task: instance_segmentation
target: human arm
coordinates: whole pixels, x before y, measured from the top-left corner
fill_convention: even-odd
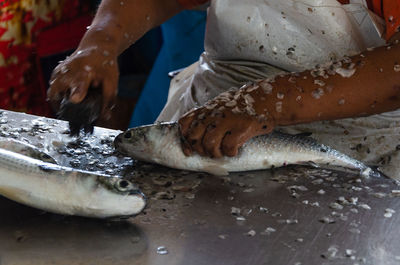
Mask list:
[[[117,92],[117,84],[119,73],[117,63],[117,57],[128,47],[137,40],[150,29],[160,24],[183,9],[182,5],[176,0],[148,0],[144,1],[138,0],[121,1],[103,0],[90,27],[84,36],[75,52],[56,67],[51,78],[48,94],[49,99],[54,102],[59,102],[63,97],[67,97],[73,103],[80,103],[85,97],[89,86],[100,87],[102,90],[103,104],[102,109],[105,114],[110,107]]]
[[[378,48],[344,60],[340,63],[298,73],[279,75],[273,81],[262,80],[242,88],[237,92],[224,93],[209,102],[204,106],[185,114],[179,121],[183,139],[184,153],[189,154],[194,151],[202,155],[217,157],[224,155],[233,156],[237,154],[239,147],[251,137],[270,132],[274,127],[323,120],[328,120],[369,115],[394,110],[400,107],[400,45],[396,44],[389,47]]]

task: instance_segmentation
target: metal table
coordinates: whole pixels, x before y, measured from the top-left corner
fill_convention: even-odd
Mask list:
[[[120,132],[97,127],[93,136],[80,139],[68,138],[66,122],[12,112],[2,111],[0,115],[0,137],[9,137],[27,141],[48,151],[63,165],[121,175],[139,185],[148,198],[148,206],[139,216],[125,220],[101,220],[55,215],[21,205],[0,196],[0,265],[51,264],[164,264],[206,265],[221,264],[297,264],[400,264],[400,230],[397,226],[400,222],[400,188],[395,181],[383,178],[367,179],[342,173],[303,167],[289,167],[272,170],[234,174],[224,177],[219,177],[201,173],[185,172],[138,162],[117,155],[112,149],[112,138]]]

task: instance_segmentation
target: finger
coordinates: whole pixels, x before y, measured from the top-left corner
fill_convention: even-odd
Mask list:
[[[191,147],[187,142],[185,138],[181,137],[181,141],[183,153],[187,156],[191,156],[193,152],[192,151]]]
[[[193,110],[183,115],[178,121],[180,131],[181,135],[187,135],[188,131],[190,128],[192,123],[195,118],[195,111]]]
[[[79,83],[78,85],[71,88],[70,93],[69,99],[72,103],[76,104],[81,102],[86,96],[90,85],[91,79],[87,75],[85,76],[80,78]]]
[[[207,129],[207,130],[203,138],[203,146],[205,153],[212,157],[219,158],[223,156],[221,149],[221,143],[227,131],[225,127],[221,127],[221,126],[216,127],[212,125],[210,125]]]
[[[62,90],[62,86],[63,87],[60,83],[60,80],[56,78],[57,79],[52,80],[50,84],[50,86],[47,92],[47,99],[51,101],[60,101],[62,98],[64,93],[66,92]]]
[[[189,144],[192,150],[203,156],[207,155],[206,154],[203,149],[202,140],[208,125],[201,122],[195,121],[192,124],[191,128],[188,130],[186,135],[184,135],[188,144]]]
[[[254,136],[248,132],[248,130],[234,130],[226,134],[222,141],[221,145],[221,149],[223,154],[229,156],[235,156],[238,154],[238,150],[246,141],[252,137]]]

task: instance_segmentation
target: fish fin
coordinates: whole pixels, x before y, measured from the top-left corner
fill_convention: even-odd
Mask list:
[[[304,132],[300,133],[294,134],[294,136],[299,137],[310,137],[312,134],[312,132]]]
[[[298,164],[309,166],[315,168],[320,168],[321,166],[315,162],[313,161],[305,161],[307,162],[300,163]]]
[[[391,178],[388,176],[380,170],[379,166],[368,166],[365,170],[361,171],[361,175],[367,177],[381,178],[379,177]]]
[[[207,165],[209,166],[204,167],[203,171],[213,175],[221,176],[226,175],[230,174],[229,173],[226,169],[218,165],[214,164]]]

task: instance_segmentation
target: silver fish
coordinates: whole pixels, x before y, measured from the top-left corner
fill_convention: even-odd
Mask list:
[[[201,171],[210,173],[216,175],[225,175],[231,172],[245,171],[267,169],[274,167],[279,167],[291,164],[316,165],[337,169],[342,168],[355,170],[361,174],[367,176],[372,175],[377,173],[361,162],[354,159],[327,146],[318,143],[311,138],[307,137],[285,134],[276,132],[252,138],[241,147],[237,156],[233,157],[224,157],[216,159],[200,156],[196,154],[186,157],[182,151],[180,139],[179,126],[177,123],[159,123],[159,124],[143,126],[130,129],[118,135],[114,141],[114,145],[118,151],[135,159],[148,162],[160,164],[168,167],[192,171]]]
[[[49,163],[58,164],[56,160],[48,154],[47,153],[32,145],[24,142],[8,138],[3,138],[5,139],[0,139],[0,148],[4,149],[24,155]]]
[[[135,215],[142,211],[145,206],[146,202],[144,195],[133,184],[126,180],[115,177],[83,171],[48,163],[4,149],[0,149],[0,194],[10,199],[26,205],[47,211],[59,214],[101,218],[116,217],[123,217]]]

